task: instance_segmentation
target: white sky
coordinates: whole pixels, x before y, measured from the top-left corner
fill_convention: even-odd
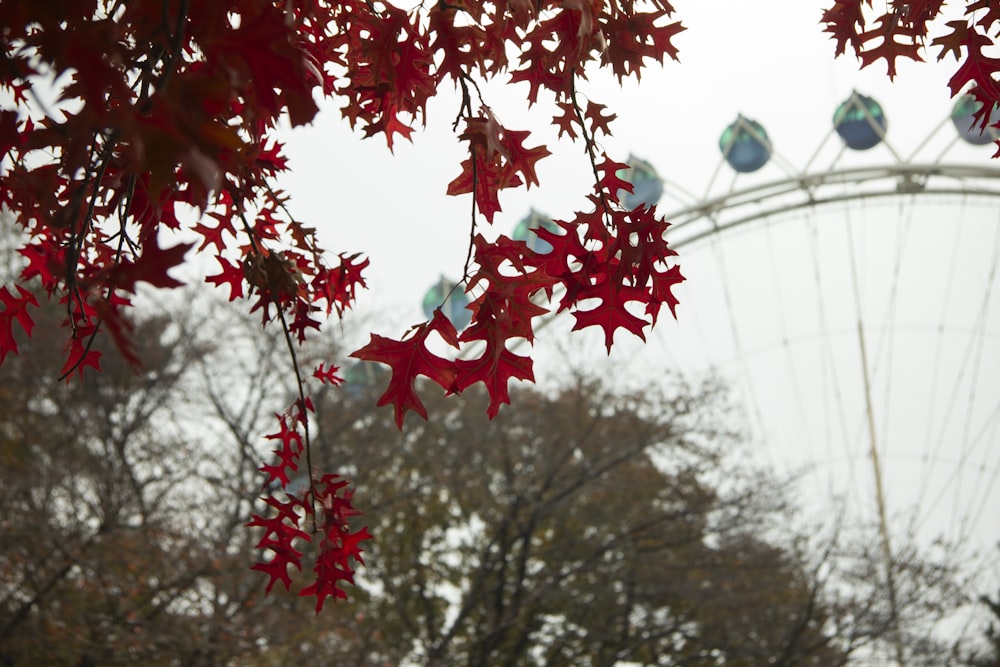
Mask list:
[[[802,165],[829,126],[834,109],[855,89],[880,99],[890,119],[889,138],[901,142],[913,128],[921,137],[952,108],[946,85],[950,73],[947,66],[900,63],[898,80],[891,87],[880,64],[859,72],[855,58],[833,59],[833,42],[824,35],[819,24],[822,1],[772,0],[763,11],[760,4],[731,0],[678,1],[676,16],[688,29],[675,38],[681,61],[651,66],[638,86],[630,81],[620,90],[613,78],[600,72],[579,89],[618,114],[613,137],[600,142],[612,157],[623,160],[633,152],[651,161],[664,178],[696,192],[704,188],[720,159],[717,140],[739,112],[764,124],[778,153]],[[293,171],[286,180],[297,214],[318,227],[330,250],[363,251],[371,257],[371,299],[379,301],[414,290],[412,317],[419,318],[419,294],[441,274],[456,278],[461,272],[468,239],[469,197],[446,197],[446,184],[458,174],[464,148],[450,129],[458,108],[458,97],[447,93],[430,105],[426,131],[415,134],[413,144],[398,140],[393,156],[379,137],[363,141],[341,121],[338,108],[325,109],[313,126],[292,132],[287,148]],[[570,216],[584,201],[590,182],[581,146],[566,142],[555,143],[547,127],[552,111],[546,100],[525,112],[526,84],[499,84],[489,88],[485,97],[503,123],[514,129],[531,129],[536,142],[548,144],[555,154],[539,163],[540,188],[501,194],[502,213],[495,218],[495,227],[506,234],[533,207],[553,217]]]
[[[618,114],[613,136],[600,142],[612,157],[623,161],[632,152],[652,163],[671,188],[704,194],[720,162],[718,136],[740,113],[765,125],[777,155],[802,169],[830,131],[833,111],[854,89],[879,101],[888,116],[888,140],[905,159],[948,116],[953,104],[947,84],[957,64],[897,62],[898,78],[890,84],[882,62],[860,71],[854,56],[833,57],[834,45],[818,23],[825,1],[807,0],[676,0],[677,17],[689,29],[675,38],[681,62],[650,67],[639,85],[629,81],[620,90],[611,76],[597,74],[578,89]],[[983,212],[952,204],[911,232],[920,242],[907,254],[900,293],[900,320],[865,322],[871,329],[869,355],[891,512],[919,502],[941,508],[931,522],[945,527],[973,514],[980,546],[997,543],[1000,491],[996,487],[999,387],[982,379],[1000,376],[1000,362],[996,355],[1000,298],[983,296],[997,216],[960,240],[953,230]],[[395,337],[421,318],[421,296],[441,274],[456,279],[461,273],[469,237],[470,197],[446,197],[446,184],[458,174],[464,148],[450,129],[459,105],[455,94],[445,94],[429,106],[427,128],[389,153],[381,137],[363,141],[342,122],[337,108],[325,109],[313,126],[291,132],[287,147],[292,169],[284,184],[293,199],[293,210],[308,224],[316,226],[329,251],[364,252],[371,258],[368,292],[362,293],[360,308],[381,333]],[[730,367],[754,368],[756,399],[775,422],[762,427],[771,462],[822,466],[835,495],[849,495],[868,517],[874,518],[867,433],[858,419],[862,409],[852,305],[829,303],[845,320],[830,324],[847,356],[831,357],[849,397],[841,405],[818,399],[825,409],[851,412],[839,425],[789,432],[791,422],[813,420],[800,397],[821,384],[820,353],[806,350],[760,365],[763,353]],[[628,346],[611,360],[620,367],[662,368],[690,353],[679,340],[740,327],[746,350],[766,350],[767,342],[752,339],[760,322],[778,322],[794,331],[797,313],[814,304],[781,292],[812,275],[795,238],[776,241],[785,254],[759,265],[742,265],[732,258],[766,252],[758,241],[735,239],[724,251],[730,298],[743,313],[734,321],[719,297],[718,275],[697,273],[718,257],[679,259],[689,280],[680,290],[679,323],[664,322],[643,351]],[[526,84],[487,86],[486,99],[506,127],[534,132],[528,144],[546,143],[555,154],[537,165],[541,188],[503,193],[494,229],[506,234],[532,207],[554,218],[570,217],[592,187],[582,146],[554,139],[548,99],[525,111]],[[947,361],[970,347],[967,340],[942,351],[942,337],[915,342],[878,332],[950,324],[967,332],[979,310],[993,305],[986,341],[964,365]],[[929,293],[944,281],[944,261],[978,267],[965,287],[968,323],[952,312],[953,296]],[[871,303],[885,298],[892,277],[878,273],[888,262],[873,250],[859,262]],[[974,148],[959,144],[948,153],[948,161],[991,165],[992,146]],[[584,337],[591,348],[566,341],[569,321],[545,335],[595,358],[605,355],[600,340]],[[884,146],[844,158],[840,164],[882,164],[894,161]],[[825,246],[822,262],[842,257],[843,234]],[[880,240],[860,228],[855,242],[873,249]],[[708,359],[731,361],[732,348],[708,350]],[[748,279],[755,273],[768,274],[773,294]],[[851,463],[834,475],[832,462],[849,450]],[[783,176],[774,161],[759,173],[764,180]],[[943,470],[940,487],[913,482]],[[733,172],[722,171],[712,188],[728,187]],[[850,279],[843,264],[829,271],[846,285]],[[781,278],[777,272],[798,262],[796,278]],[[778,379],[777,368],[790,368],[798,380]],[[849,445],[830,444],[840,427]],[[547,371],[540,359],[535,373],[557,372],[559,364]],[[889,207],[883,215],[898,218],[902,209]],[[922,324],[907,319],[911,314],[927,316]],[[987,252],[972,262],[966,253]],[[665,198],[661,211],[674,208]]]

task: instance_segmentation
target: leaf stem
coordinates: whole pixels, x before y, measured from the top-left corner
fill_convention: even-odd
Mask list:
[[[575,85],[576,78],[574,74],[570,81],[570,101],[572,105],[581,129],[582,136],[585,142],[585,147],[595,181],[595,188],[600,198],[607,229],[614,229],[611,220],[611,206],[604,190],[600,185],[600,176],[595,155],[596,143],[586,125],[584,115],[577,100],[577,93]]]
[[[316,489],[312,463],[309,419],[301,371],[288,324],[281,306],[273,295],[268,294],[268,299],[275,308],[278,314],[296,381],[298,397],[298,403],[302,418],[304,446],[308,471],[311,521],[313,534],[318,533],[318,526],[316,518]],[[262,251],[255,234],[248,221],[241,205],[237,211],[254,253],[259,255]]]

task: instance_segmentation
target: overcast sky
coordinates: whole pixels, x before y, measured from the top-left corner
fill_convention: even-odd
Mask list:
[[[681,61],[651,66],[639,84],[627,82],[621,89],[609,75],[596,74],[578,90],[617,113],[613,136],[600,142],[609,155],[622,161],[632,152],[652,163],[671,190],[703,194],[732,186],[733,173],[720,167],[719,135],[740,113],[763,124],[778,156],[754,178],[773,179],[783,176],[779,162],[801,170],[823,144],[829,152],[813,161],[813,171],[828,168],[839,144],[827,143],[833,112],[854,90],[877,99],[888,116],[887,140],[904,160],[948,117],[953,104],[947,84],[957,64],[898,62],[896,81],[889,82],[882,62],[861,71],[854,56],[833,57],[834,45],[818,23],[825,3],[814,0],[772,0],[765,4],[737,0],[677,0],[677,17],[688,29],[675,38]],[[982,297],[997,221],[994,216],[963,241],[948,242],[956,223],[974,215],[963,206],[939,210],[911,235],[933,243],[918,244],[897,264],[873,252],[860,265],[867,309],[884,308],[893,279],[879,268],[903,264],[899,301],[930,320],[917,324],[901,306],[888,323],[867,314],[879,427],[893,509],[918,501],[938,508],[936,521],[945,523],[974,513],[982,525],[994,527],[982,543],[995,542],[997,519],[997,428],[998,385],[982,379],[1000,375],[1000,360],[981,351],[950,367],[939,359],[973,349],[967,340],[941,354],[941,338],[912,340],[891,332],[940,326],[943,320],[966,332],[975,327],[975,315],[997,300]],[[381,137],[363,141],[342,122],[337,108],[326,108],[313,126],[291,132],[287,148],[292,170],[284,184],[302,221],[317,227],[329,251],[364,252],[370,257],[369,291],[361,295],[361,310],[380,321],[378,332],[395,337],[421,318],[420,297],[440,275],[456,279],[462,271],[469,235],[470,197],[446,197],[446,184],[458,174],[464,148],[450,129],[459,101],[448,91],[429,105],[427,127],[390,153]],[[811,264],[802,261],[795,278],[779,277],[778,270],[810,256],[793,245],[807,240],[774,236],[769,262],[741,266],[739,257],[760,251],[760,246],[731,244],[723,251],[725,268],[703,263],[694,252],[680,261],[689,280],[680,290],[679,323],[664,323],[643,352],[630,347],[615,358],[618,368],[660,369],[693,355],[680,340],[714,341],[719,331],[739,331],[747,361],[735,364],[755,374],[757,409],[770,413],[761,437],[768,439],[764,456],[775,463],[814,464],[831,471],[833,459],[851,459],[842,476],[828,479],[870,512],[873,494],[866,430],[861,428],[862,394],[852,305],[829,309],[846,319],[824,325],[834,330],[848,356],[829,355],[821,369],[820,353],[808,347],[774,360],[761,353],[769,343],[752,339],[765,322],[779,322],[786,339],[797,312],[810,305],[809,298],[784,293],[768,300],[765,286],[742,294],[735,289],[768,272],[774,294],[811,279]],[[526,85],[498,83],[486,88],[485,97],[503,124],[513,129],[532,131],[533,143],[546,143],[555,154],[537,165],[541,187],[500,194],[503,212],[495,218],[494,231],[506,233],[533,208],[555,218],[570,218],[590,190],[589,168],[580,145],[555,140],[548,100],[525,110]],[[964,291],[968,322],[948,309],[953,296],[929,293],[945,282],[938,274],[946,252],[975,268]],[[827,412],[844,411],[847,417],[823,416],[822,443],[814,442],[817,430],[785,432],[789,424],[822,419],[807,417],[813,399]],[[884,145],[862,153],[841,155],[839,164],[885,164],[896,160]],[[975,148],[959,144],[949,150],[948,161],[990,164],[991,147]],[[604,356],[599,340],[583,337],[589,348],[565,336],[569,323],[546,336],[587,355]],[[842,261],[832,272],[846,286],[842,235],[821,247],[822,261]],[[948,124],[916,159],[935,157],[954,135]],[[940,481],[948,500],[918,479],[953,462]],[[841,389],[821,389],[810,377],[835,373],[839,366]],[[733,358],[732,339],[707,352],[713,363]],[[936,435],[917,447],[905,425]],[[995,349],[999,303],[985,328]],[[861,228],[854,242],[865,247],[881,242]],[[734,286],[720,298],[717,284],[720,274]],[[660,202],[664,213],[676,205],[668,197]],[[837,404],[830,391],[851,396]],[[965,258],[983,247],[976,263]]]
[[[922,138],[952,108],[947,89],[948,66],[900,63],[897,81],[890,85],[880,64],[859,72],[855,57],[833,58],[833,43],[818,24],[823,3],[803,0],[774,0],[765,6],[738,0],[679,1],[676,16],[688,29],[675,38],[681,61],[651,66],[639,84],[629,81],[620,89],[611,76],[599,72],[578,88],[619,115],[610,138],[601,142],[611,156],[624,160],[631,152],[650,160],[665,179],[700,194],[720,160],[717,138],[739,112],[764,124],[777,152],[795,164],[804,164],[829,128],[833,111],[854,89],[877,98],[888,111],[890,140],[906,146],[918,135]],[[416,318],[421,285],[430,285],[440,273],[456,277],[461,273],[468,237],[469,197],[446,197],[446,184],[458,174],[464,148],[451,131],[459,100],[448,92],[430,104],[426,131],[413,134],[413,143],[397,142],[394,156],[380,137],[363,141],[342,122],[337,108],[326,108],[313,126],[292,132],[287,149],[293,169],[286,182],[298,214],[319,229],[330,250],[363,251],[372,258],[369,300],[409,298]],[[496,229],[506,233],[533,207],[554,217],[568,216],[582,204],[589,187],[588,167],[578,144],[555,142],[548,126],[552,108],[543,100],[531,110],[523,109],[527,84],[508,85],[502,82],[489,88],[485,97],[502,122],[514,129],[532,129],[534,141],[548,144],[555,154],[537,166],[542,187],[501,194],[503,213],[494,220]]]

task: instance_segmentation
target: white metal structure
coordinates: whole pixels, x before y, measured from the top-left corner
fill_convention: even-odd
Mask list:
[[[983,593],[995,593],[1000,573],[1000,163],[990,159],[992,144],[971,157],[946,119],[906,158],[885,140],[875,149],[853,153],[842,146],[832,129],[804,168],[796,168],[775,152],[769,164],[754,175],[736,174],[728,186],[720,186],[721,175],[731,173],[723,160],[702,196],[667,181],[658,208],[673,225],[668,233],[686,278],[676,324],[663,317],[645,345],[633,345],[620,333],[607,372],[649,377],[673,369],[694,376],[711,371],[731,385],[759,455],[782,473],[795,473],[806,522],[871,524],[887,561],[898,544],[942,545]]]

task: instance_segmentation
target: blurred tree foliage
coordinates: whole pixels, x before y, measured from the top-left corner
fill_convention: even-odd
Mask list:
[[[397,430],[390,412],[373,408],[379,385],[377,367],[363,364],[344,372],[373,380],[318,394],[316,446],[365,492],[364,522],[376,533],[352,599],[314,618],[310,601],[283,594],[264,598],[247,523],[271,424],[260,417],[286,403],[292,388],[273,384],[282,344],[224,306],[188,303],[169,316],[142,322],[136,334],[147,366],[138,374],[108,351],[101,359],[105,372],[81,383],[55,381],[60,358],[57,321],[40,327],[0,376],[0,666],[199,665],[843,665],[902,641],[916,664],[932,664],[941,647],[927,640],[922,622],[949,606],[947,574],[908,552],[898,569],[907,617],[893,620],[880,581],[879,555],[864,544],[822,543],[793,532],[788,499],[780,484],[729,456],[742,446],[720,386],[673,383],[635,393],[609,388],[593,378],[568,377],[558,390],[525,389],[517,407],[488,422],[481,412],[487,396],[467,393],[432,406],[442,418]],[[62,306],[48,305],[44,317],[63,318]],[[186,322],[197,312],[198,332]]]
[[[1000,592],[995,599],[984,595],[979,598],[979,602],[989,610],[989,619],[983,630],[983,635],[986,645],[984,649],[969,652],[969,663],[974,667],[1000,667]]]

